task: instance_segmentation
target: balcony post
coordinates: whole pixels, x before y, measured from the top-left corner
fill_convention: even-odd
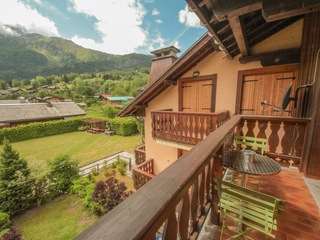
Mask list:
[[[222,145],[216,154],[215,153],[212,170],[213,172],[213,178],[215,178],[222,179],[223,169],[223,147]],[[211,211],[210,222],[216,225],[220,224],[219,223],[219,217],[218,208],[219,198],[217,190],[214,189],[214,183],[212,178],[212,197],[213,195],[212,202],[212,207]]]

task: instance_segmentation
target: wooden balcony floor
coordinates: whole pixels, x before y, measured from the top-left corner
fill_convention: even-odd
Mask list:
[[[283,199],[287,201],[283,214],[278,216],[277,220],[278,222],[278,230],[275,234],[277,240],[320,240],[320,210],[301,173],[294,171],[283,169],[279,174],[267,177],[260,177],[260,191]],[[264,239],[264,236],[257,232],[253,232],[249,235],[254,239]],[[221,228],[220,226],[214,233],[214,240],[220,238]],[[320,192],[320,180],[319,183],[316,187],[317,194],[317,198],[319,198]],[[223,239],[228,238],[229,231],[225,229]],[[234,225],[234,223],[230,223],[229,224]]]

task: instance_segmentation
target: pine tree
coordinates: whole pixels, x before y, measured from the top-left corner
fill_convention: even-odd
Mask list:
[[[5,139],[3,142],[3,146],[2,151],[0,155],[0,210],[10,215],[12,215],[28,208],[31,204],[33,197],[32,191],[33,181],[26,161],[20,158],[19,153],[15,150],[12,147],[8,140]]]

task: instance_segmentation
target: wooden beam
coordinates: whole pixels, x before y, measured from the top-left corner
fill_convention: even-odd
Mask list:
[[[177,85],[177,81],[175,80],[166,79],[162,82],[166,85],[170,85],[169,86],[173,85]]]
[[[299,63],[300,59],[300,49],[287,49],[285,50],[277,51],[260,54],[243,57],[239,58],[240,63],[244,64],[250,62],[261,61],[262,66],[269,66],[287,64]]]
[[[220,0],[219,2],[213,5],[212,10],[214,14],[218,21],[222,21],[242,15],[248,13],[258,10],[262,8],[262,0],[230,0],[226,1]]]
[[[236,40],[237,44],[242,55],[243,56],[247,56],[248,54],[248,46],[245,35],[243,31],[243,25],[239,17],[233,17],[235,18],[230,18],[228,19],[234,36]]]
[[[215,41],[220,45],[223,51],[224,51],[228,58],[232,58],[231,54],[230,53],[224,45],[218,35],[213,28],[213,27],[212,23],[215,22],[215,18],[211,10],[206,7],[201,1],[200,4],[195,4],[193,0],[186,0],[187,3],[189,7],[189,9],[191,8],[196,14],[200,20],[200,21],[208,30],[208,34],[212,37],[214,37]],[[200,6],[201,4],[202,6],[202,7]]]
[[[262,7],[262,11],[263,15],[267,22],[269,22],[282,19],[305,14],[311,12],[320,11],[320,1],[318,0],[301,0],[297,1],[289,0],[276,0],[278,1],[270,0],[263,0]]]

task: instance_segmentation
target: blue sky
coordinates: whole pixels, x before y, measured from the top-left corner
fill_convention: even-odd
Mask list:
[[[201,26],[199,20],[194,13],[189,12],[185,0],[0,0],[0,34],[17,35],[17,28],[24,32],[32,32],[39,33],[46,36],[56,36],[71,40],[81,46],[92,49],[108,53],[115,54],[141,53],[147,54],[156,49],[173,45],[180,49],[183,54],[194,42],[206,32],[205,28]]]

